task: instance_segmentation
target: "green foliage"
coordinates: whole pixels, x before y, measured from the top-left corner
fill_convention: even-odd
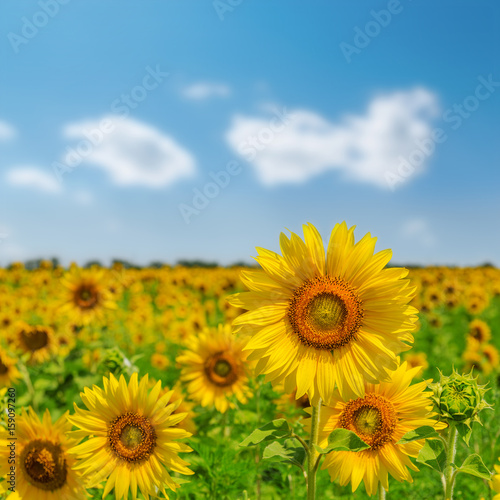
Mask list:
[[[290,436],[292,431],[288,423],[285,419],[276,419],[255,430],[245,439],[241,442],[240,446],[248,446],[255,445],[264,441],[268,441]]]
[[[440,435],[432,427],[428,426],[423,426],[406,433],[396,444],[404,444],[412,442],[416,440],[438,437]]]
[[[347,451],[358,452],[371,447],[363,441],[353,432],[346,429],[336,429],[328,436],[328,447],[323,449],[318,446],[315,446],[316,450],[321,454],[325,454],[334,451]]]
[[[421,463],[443,474],[446,466],[446,451],[444,443],[440,440],[427,440],[426,441],[417,458],[417,462]]]
[[[462,465],[457,469],[457,473],[463,473],[478,477],[487,480],[491,479],[491,473],[485,465],[480,455],[476,454],[473,454],[466,458]]]

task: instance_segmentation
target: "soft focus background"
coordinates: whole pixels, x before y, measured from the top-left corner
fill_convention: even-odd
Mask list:
[[[58,257],[62,264],[124,259],[140,265],[198,259],[225,264],[251,261],[255,245],[278,250],[278,233],[286,228],[299,232],[302,223],[313,222],[326,237],[336,222],[345,221],[379,237],[378,249],[392,248],[396,264],[499,265],[499,154],[500,70],[498,63],[500,4],[493,2],[415,2],[404,0],[365,2],[220,0],[199,2],[69,1],[2,1],[0,20],[1,75],[0,80],[0,266],[14,261]]]

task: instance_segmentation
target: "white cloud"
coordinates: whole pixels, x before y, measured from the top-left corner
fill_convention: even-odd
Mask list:
[[[193,176],[195,169],[195,161],[192,155],[172,138],[164,134],[160,130],[140,121],[112,116],[107,116],[98,121],[88,121],[70,124],[64,128],[64,132],[67,137],[80,140],[68,152],[63,161],[69,166],[73,166],[76,158],[77,165],[83,161],[106,171],[110,176],[112,181],[118,185],[140,185],[154,188],[158,188],[169,185],[181,178]],[[112,128],[102,126],[105,121],[112,124]],[[93,137],[93,142],[88,138]]]
[[[10,185],[31,188],[40,191],[50,193],[57,193],[61,191],[61,186],[57,181],[54,176],[47,173],[43,170],[37,167],[29,166],[19,166],[13,168],[6,173],[6,180]]]
[[[432,232],[429,227],[428,223],[423,219],[419,218],[415,218],[407,221],[403,226],[401,230],[402,235],[406,238],[415,241],[419,242],[421,246],[428,247],[432,247],[435,243],[435,238]]]
[[[16,135],[16,131],[13,126],[12,126],[6,122],[2,121],[0,121],[0,140],[8,140],[13,139]]]
[[[373,184],[382,188],[391,188],[386,176],[388,172],[397,172],[402,159],[406,159],[416,148],[416,143],[428,137],[432,130],[431,124],[438,111],[436,96],[427,90],[419,88],[413,90],[397,92],[374,98],[363,115],[347,115],[336,125],[314,112],[307,110],[295,110],[290,114],[291,118],[279,131],[279,120],[260,117],[235,116],[226,135],[227,142],[234,151],[252,164],[260,181],[266,185],[303,182],[328,170],[338,170],[346,179]],[[422,172],[425,166],[420,164],[414,173]]]
[[[227,97],[230,95],[231,91],[230,87],[224,84],[217,83],[203,82],[199,82],[185,87],[182,91],[183,96],[189,99],[196,100],[200,100],[207,99],[213,97]]]

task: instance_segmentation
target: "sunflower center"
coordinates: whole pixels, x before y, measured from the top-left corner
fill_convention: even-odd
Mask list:
[[[74,301],[76,305],[82,309],[90,309],[94,308],[98,304],[99,298],[99,294],[96,288],[89,284],[84,284],[79,287],[75,292],[74,297]]]
[[[120,438],[121,442],[126,448],[131,450],[134,449],[141,444],[142,440],[142,430],[139,428],[132,425],[126,425],[123,430]]]
[[[348,344],[355,337],[361,326],[363,317],[362,303],[357,294],[343,279],[326,276],[319,276],[307,281],[295,291],[288,308],[288,318],[293,330],[304,345],[324,350],[333,350]]]
[[[214,373],[221,377],[227,377],[231,371],[232,369],[231,365],[226,360],[222,359],[217,361],[214,366]]]
[[[21,337],[23,342],[28,350],[35,351],[43,348],[47,346],[49,341],[47,332],[42,329],[34,329],[30,331],[21,331]]]
[[[148,419],[136,413],[128,412],[118,417],[112,421],[108,430],[108,441],[116,456],[121,459],[130,462],[138,462],[146,460],[152,455],[156,446],[156,433],[154,428]]]
[[[36,440],[30,442],[23,450],[20,457],[21,467],[30,483],[40,489],[48,491],[53,491],[62,487],[65,485],[67,476],[67,467],[65,458],[60,446],[49,441]]]
[[[395,429],[397,422],[396,412],[392,403],[382,396],[374,394],[369,394],[364,397],[349,401],[342,412],[339,421],[340,427],[353,431],[374,450],[379,448],[392,439],[392,435]]]
[[[212,383],[220,387],[230,386],[236,382],[238,378],[238,374],[234,362],[227,353],[219,352],[211,356],[205,363],[204,370],[207,377]]]

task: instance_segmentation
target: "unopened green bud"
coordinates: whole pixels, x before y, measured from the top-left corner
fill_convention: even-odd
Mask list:
[[[450,425],[456,425],[458,432],[468,444],[472,430],[472,424],[475,422],[481,423],[478,415],[481,410],[492,407],[485,401],[484,396],[486,392],[485,386],[478,385],[477,378],[472,377],[472,371],[468,374],[462,374],[455,371],[449,376],[444,376],[440,373],[440,381],[429,386],[433,391],[433,396],[434,408],[441,420],[445,421]]]

